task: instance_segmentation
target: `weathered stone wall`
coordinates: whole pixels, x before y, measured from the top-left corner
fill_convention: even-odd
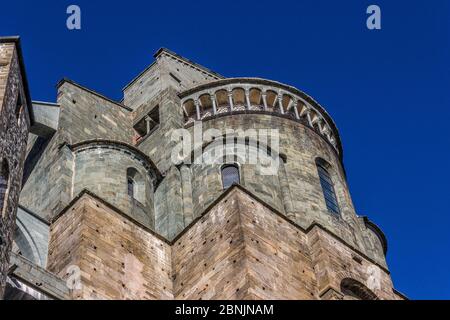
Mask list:
[[[140,150],[149,156],[153,161],[161,172],[166,172],[173,164],[171,157],[171,151],[176,143],[171,141],[173,130],[178,129],[183,127],[183,121],[182,112],[179,106],[179,99],[176,90],[173,88],[169,87],[159,93],[156,99],[151,101],[148,105],[154,107],[159,105],[160,124],[157,130],[148,136],[138,144],[135,146]],[[146,112],[151,111],[149,107]]]
[[[52,226],[49,263],[49,269],[65,277],[67,267],[74,265],[81,267],[83,289],[74,293],[75,298],[141,299],[170,298],[213,298],[290,299],[345,298],[339,287],[345,276],[353,275],[357,282],[371,288],[381,299],[394,297],[384,254],[384,238],[357,215],[352,203],[340,157],[333,146],[320,134],[304,123],[268,113],[221,115],[202,122],[204,129],[278,129],[280,134],[280,149],[276,156],[282,162],[276,175],[264,175],[259,166],[237,161],[240,166],[240,183],[254,198],[233,191],[224,198],[220,165],[174,164],[171,158],[173,148],[179,142],[170,140],[176,129],[184,128],[184,116],[179,95],[180,91],[216,80],[220,76],[162,49],[156,56],[156,62],[124,89],[124,106],[70,81],[62,81],[58,87],[59,122],[56,132],[46,137],[30,138],[28,150],[43,149],[26,180],[20,203],[48,220],[65,210]],[[144,153],[162,174],[162,181],[149,191],[142,207],[136,207],[127,194],[126,169],[132,165],[146,178],[147,185],[152,185],[148,173],[130,156],[108,149],[89,148],[80,152],[76,146],[89,140],[107,140],[128,145],[128,153]],[[327,210],[316,165],[318,157],[328,162],[340,209],[341,216],[330,214]],[[152,133],[138,141],[133,126],[158,106],[160,123]],[[85,188],[112,205],[107,205],[93,196],[84,195],[67,210],[67,205]],[[382,290],[372,289],[372,272],[381,272]],[[156,250],[157,245],[164,249]]]
[[[106,148],[100,145],[80,150],[75,152],[73,182],[72,198],[78,195],[82,190],[87,189],[105,199],[141,223],[149,227],[153,228],[155,219],[154,214],[154,197],[153,182],[149,175],[148,171],[140,160],[132,153],[117,149],[111,148]],[[128,194],[127,183],[127,169],[137,170],[142,181],[143,189],[139,191],[141,198],[132,197]]]
[[[319,293],[319,297],[323,298],[330,290],[340,292],[341,282],[345,279],[353,279],[364,285],[373,292],[381,299],[396,300],[397,298],[393,290],[393,285],[389,273],[385,267],[374,263],[345,245],[338,238],[318,227],[314,227],[309,233],[309,245],[314,267],[317,277],[317,288]]]
[[[154,100],[156,96],[160,93],[161,86],[160,77],[160,69],[159,65],[155,62],[134,80],[125,88],[123,92],[124,94],[123,103],[128,106],[135,110],[145,108],[149,101]],[[140,115],[138,111],[137,116],[139,117]]]
[[[207,69],[192,62],[188,63],[172,52],[162,50],[156,57],[158,63],[162,66],[161,71],[161,76],[164,82],[165,86],[171,86],[180,92],[202,84],[208,83],[222,78],[221,76]]]
[[[305,229],[315,222],[322,224],[332,231],[340,238],[376,259],[381,264],[386,265],[384,254],[379,241],[370,230],[366,230],[365,226],[357,216],[351,199],[343,169],[339,158],[332,146],[315,132],[307,127],[291,120],[276,116],[252,114],[252,115],[241,114],[230,116],[224,116],[202,122],[203,132],[211,128],[219,129],[224,133],[225,128],[229,128],[245,130],[254,129],[278,129],[280,137],[279,153],[286,157],[286,161],[276,176],[261,175],[256,165],[247,164],[241,167],[241,184],[247,188],[279,211],[285,211],[286,198],[282,197],[280,179],[283,175],[287,182],[288,197],[291,201],[293,213],[289,214],[291,219]],[[198,215],[221,194],[222,190],[220,171],[220,165],[212,166],[193,166],[192,178],[194,215]],[[340,217],[329,213],[326,207],[316,165],[316,158],[324,158],[332,167],[328,169],[332,177],[341,213]],[[194,129],[190,127],[191,135]]]
[[[307,236],[291,224],[238,189],[234,189],[192,227],[176,241],[173,247],[173,271],[176,276],[174,283],[174,293],[177,298],[186,299],[316,299],[315,277],[307,244]]]
[[[155,231],[159,234],[171,240],[177,236],[185,227],[187,225],[183,213],[182,194],[181,175],[177,167],[171,167],[163,181],[159,186],[155,194]]]
[[[148,102],[154,100],[160,92],[164,90],[168,87],[173,87],[179,92],[201,84],[207,83],[221,78],[222,77],[211,72],[202,67],[178,58],[176,54],[163,49],[155,55],[156,61],[129,84],[124,89],[124,98],[123,103],[135,110],[147,106]]]
[[[43,145],[42,155],[37,159],[34,167],[24,185],[20,198],[20,204],[24,207],[36,213],[43,218],[49,220],[70,202],[71,198],[72,181],[73,173],[73,155],[70,149],[66,146],[62,135],[56,133],[48,138],[44,138],[47,140]]]
[[[111,100],[69,81],[64,81],[59,85],[57,102],[60,106],[60,118],[58,132],[63,135],[67,143],[72,144],[86,140],[97,139],[105,139],[125,142],[130,143],[132,138],[131,117],[131,112],[126,108]]]
[[[341,284],[344,279],[354,279],[372,291],[381,299],[396,299],[388,272],[362,253],[350,247],[322,227],[318,226],[305,230],[295,225],[278,212],[261,202],[240,188],[235,187],[230,190],[186,231],[171,243],[161,238],[142,226],[136,224],[105,203],[91,195],[86,194],[66,210],[52,226],[48,269],[66,279],[69,268],[77,265],[80,269],[82,288],[71,293],[75,299],[310,299],[346,298],[341,291]]]
[[[82,288],[73,290],[72,299],[172,299],[171,263],[170,246],[163,240],[151,234],[149,230],[135,224],[128,219],[86,194],[52,225],[51,230],[52,235],[49,250],[49,256],[48,269],[66,280],[72,274],[68,268],[78,267],[80,272]]]
[[[234,145],[234,139],[233,142],[223,147],[219,145],[223,143],[220,141],[217,145],[213,144],[209,145],[201,154],[203,159],[197,164],[197,158],[194,158],[191,168],[192,176],[192,197],[194,212],[194,216],[198,216],[216,199],[223,193],[223,183],[221,173],[221,168],[224,163],[234,163],[239,165],[240,184],[253,191],[259,197],[280,211],[284,210],[278,171],[282,169],[281,161],[277,154],[273,159],[266,154],[264,150],[250,145],[246,145],[243,157],[239,157],[239,152]],[[279,169],[274,168],[274,174],[268,174],[262,164],[266,160],[278,160]],[[225,151],[230,160],[222,159],[216,159],[217,154],[225,154]],[[212,164],[204,163],[208,159],[215,159],[219,161]],[[255,157],[257,163],[253,165],[249,157]],[[253,155],[258,154],[258,158]],[[219,138],[215,141],[219,142]]]
[[[9,178],[6,191],[5,200],[1,205],[0,216],[0,300],[3,294],[9,263],[9,256],[12,246],[17,208],[22,182],[23,165],[25,156],[27,139],[30,123],[25,89],[23,75],[21,74],[19,56],[15,41],[8,42],[0,41],[0,166],[8,166]],[[20,109],[20,113],[16,113],[18,105]]]
[[[45,268],[47,263],[49,236],[49,227],[50,223],[40,218],[36,215],[26,210],[19,206],[17,211],[16,226],[14,237],[13,252],[17,253],[40,267]]]
[[[132,143],[131,112],[122,106],[102,96],[69,81],[64,81],[59,84],[58,95],[58,104],[60,105],[58,129],[52,136],[48,137],[41,155],[37,160],[35,165],[23,188],[20,201],[23,206],[35,212],[41,216],[50,219],[66,206],[72,198],[73,154],[64,144],[75,144],[83,141],[95,139],[105,139]],[[37,140],[29,141],[35,144]]]
[[[156,130],[137,144],[138,148],[151,157],[161,172],[168,171],[172,163],[171,158],[171,153],[174,143],[170,141],[174,129],[183,128],[184,119],[182,110],[180,106],[179,92],[200,84],[208,83],[222,77],[200,66],[179,59],[177,55],[166,50],[162,50],[157,54],[155,63],[146,70],[128,86],[124,90],[124,98],[123,102],[134,110],[132,114],[134,124],[143,118],[155,107],[159,105],[160,124]]]

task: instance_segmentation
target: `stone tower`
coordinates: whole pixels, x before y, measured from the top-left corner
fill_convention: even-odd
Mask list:
[[[3,295],[9,266],[9,257],[12,246],[18,201],[22,183],[22,174],[29,129],[32,121],[31,102],[29,96],[20,45],[19,37],[2,37],[0,41],[0,299]]]
[[[226,78],[166,49],[160,49],[155,55],[155,61],[124,88],[122,102],[115,101],[65,78],[57,85],[57,103],[34,102],[33,106],[39,134],[30,134],[12,261],[17,267],[10,277],[16,281],[15,294],[24,290],[34,298],[80,299],[404,299],[393,287],[385,256],[388,244],[381,230],[367,218],[358,216],[352,203],[343,165],[343,151],[338,131],[331,117],[316,100],[296,88],[270,80],[254,78]]]

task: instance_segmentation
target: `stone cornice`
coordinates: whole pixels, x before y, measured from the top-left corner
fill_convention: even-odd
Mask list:
[[[206,73],[212,77],[219,79],[223,79],[223,76],[197,63],[178,54],[166,48],[159,48],[154,55],[155,60],[162,55],[166,55],[178,61],[188,64],[197,70],[203,73]],[[122,91],[125,91],[139,79],[149,70],[157,64],[157,61],[154,61],[127,84],[123,87]]]
[[[129,152],[134,154],[140,158],[145,164],[148,168],[152,170],[155,175],[155,187],[163,180],[163,176],[157,167],[149,157],[144,153],[140,150],[124,142],[112,140],[98,139],[94,139],[78,142],[71,145],[67,144],[70,150],[74,152],[93,147],[113,147],[121,149],[124,149]]]
[[[224,77],[218,73],[199,64],[176,53],[166,48],[161,48],[154,54],[154,58],[156,59],[160,56],[165,55],[169,56],[173,59],[186,63],[190,65],[196,69],[201,72],[206,73],[213,77],[217,79],[224,79]]]

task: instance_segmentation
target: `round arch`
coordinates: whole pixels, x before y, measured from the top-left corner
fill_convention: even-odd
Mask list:
[[[359,281],[352,278],[344,278],[340,284],[340,289],[346,300],[379,300],[376,294],[372,292],[372,291]]]
[[[29,231],[24,223],[18,217],[16,221],[16,226],[14,234],[13,251],[17,253],[38,265],[43,266],[45,265],[46,258],[43,253],[41,253],[32,235]]]

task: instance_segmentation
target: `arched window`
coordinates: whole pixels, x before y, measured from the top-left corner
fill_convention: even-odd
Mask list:
[[[143,176],[134,168],[128,168],[127,171],[127,192],[130,197],[135,200],[143,204],[145,203],[145,182]]]
[[[222,178],[223,189],[227,189],[234,184],[238,184],[240,181],[239,169],[237,165],[235,164],[232,164],[228,165],[224,165],[221,170]]]
[[[358,281],[350,278],[344,278],[341,283],[341,291],[344,296],[344,300],[379,300],[377,296],[368,288],[364,285]]]
[[[9,187],[9,168],[6,159],[2,159],[4,160],[0,160],[0,215],[3,217],[6,213],[7,206],[7,202]]]
[[[340,211],[335,191],[332,179],[326,167],[327,163],[323,160],[317,160],[317,167],[321,185],[324,197],[328,211],[334,214],[340,215]]]

